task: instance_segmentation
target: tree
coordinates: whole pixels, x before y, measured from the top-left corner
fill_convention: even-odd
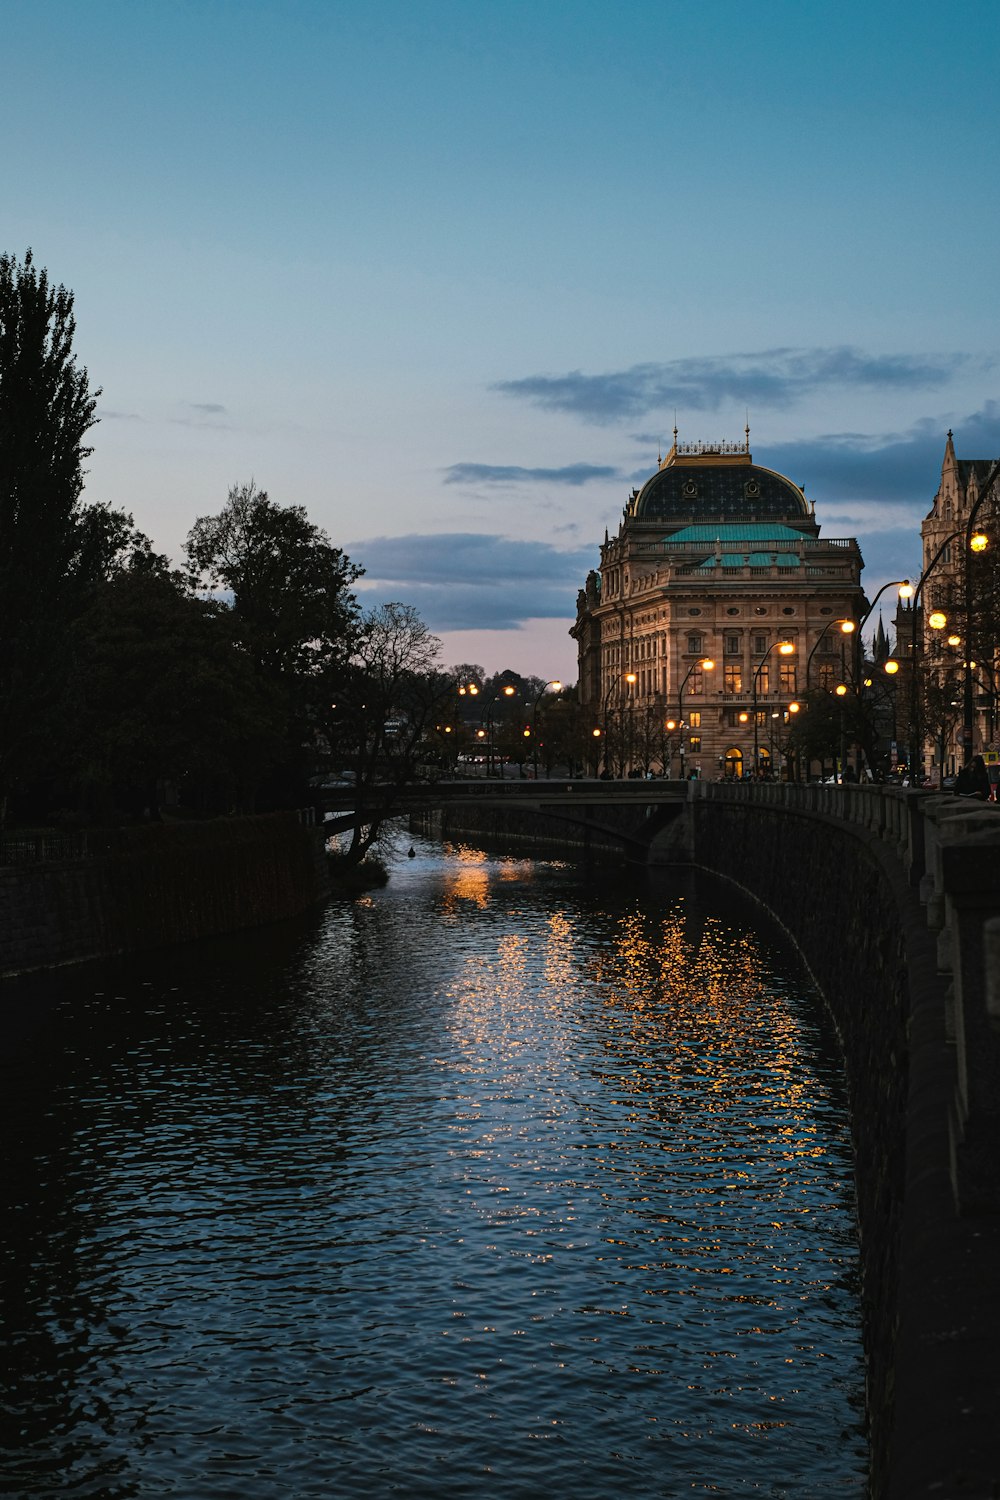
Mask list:
[[[184,545],[193,589],[231,590],[238,635],[260,669],[276,677],[301,678],[327,666],[331,655],[348,653],[358,612],[350,587],[364,573],[309,520],[303,506],[277,506],[251,480],[249,484],[231,487],[224,509],[216,516],[197,518]]]
[[[75,329],[72,294],[63,286],[53,287],[28,250],[22,264],[8,254],[0,255],[0,821],[12,786],[31,760],[43,731],[36,705],[62,649],[64,624],[72,611],[76,581],[73,564],[79,556],[83,462],[92,450],[83,441],[95,421],[96,392],[90,392],[86,370],[77,366],[73,348]]]
[[[325,705],[334,701],[357,644],[360,614],[350,587],[363,572],[310,521],[303,506],[278,506],[252,482],[231,488],[225,505],[219,515],[197,519],[185,543],[191,590],[225,590],[232,594],[233,636],[251,660],[256,672],[282,694],[285,714],[284,750],[277,763],[268,801],[281,806],[303,798],[319,729],[326,719]]]
[[[55,741],[64,802],[99,820],[155,815],[168,784],[188,809],[206,813],[253,808],[256,788],[280,748],[283,725],[279,698],[232,641],[231,612],[217,602],[191,598],[178,574],[140,564],[122,569],[95,595],[70,632],[73,671],[61,721],[64,733]]]
[[[376,840],[383,823],[396,812],[398,789],[411,783],[424,770],[429,738],[442,709],[452,704],[456,688],[454,677],[437,666],[441,645],[412,606],[388,602],[362,616],[348,669],[332,678],[324,729],[331,760],[354,772],[357,795],[356,811],[364,815],[354,829],[348,859],[357,863]]]

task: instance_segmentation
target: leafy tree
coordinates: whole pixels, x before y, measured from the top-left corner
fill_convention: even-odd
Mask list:
[[[277,762],[268,801],[280,805],[304,797],[312,750],[325,716],[324,704],[336,700],[338,680],[349,674],[349,662],[358,640],[359,610],[350,588],[363,572],[311,522],[302,506],[278,506],[252,482],[230,489],[226,504],[218,515],[197,519],[185,543],[190,588],[231,592],[234,638],[248,655],[256,672],[282,694],[285,718],[284,749]]]
[[[216,602],[194,599],[185,592],[180,575],[139,564],[120,570],[93,598],[71,631],[73,670],[63,718],[65,733],[57,743],[65,801],[100,820],[155,814],[168,787],[193,811],[222,812],[253,808],[255,790],[276,752],[283,726],[278,697],[232,640],[230,612]]]
[[[77,366],[73,348],[75,329],[72,294],[62,286],[53,287],[45,270],[36,268],[30,249],[21,263],[8,254],[0,255],[0,819],[17,776],[30,764],[46,726],[37,710],[63,646],[63,628],[72,608],[76,578],[74,565],[81,558],[79,529],[87,433],[94,424],[97,392],[91,393],[86,370]]]
[[[231,488],[220,515],[196,519],[184,546],[193,588],[231,591],[237,634],[261,670],[287,679],[302,678],[328,666],[332,656],[346,656],[359,612],[350,587],[364,573],[309,520],[303,506],[278,506],[252,482]]]
[[[413,606],[388,602],[362,616],[348,668],[331,681],[330,705],[323,725],[332,761],[354,772],[358,808],[366,820],[354,828],[348,860],[358,862],[377,839],[382,824],[398,809],[397,791],[425,772],[428,740],[442,711],[453,704],[456,684],[452,675],[439,669],[440,641],[432,635]]]

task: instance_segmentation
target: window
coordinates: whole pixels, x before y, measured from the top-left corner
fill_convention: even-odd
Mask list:
[[[694,711],[688,714],[689,725],[691,729],[700,729],[701,725],[701,711]]]
[[[832,691],[834,686],[834,665],[827,663],[822,663],[819,668],[819,687],[827,691]]]
[[[757,692],[762,695],[767,695],[770,690],[769,680],[770,664],[765,662],[759,668],[757,674]]]
[[[726,634],[724,638],[724,652],[728,655],[739,655],[741,652],[741,637],[737,634]]]
[[[779,693],[795,695],[796,689],[796,668],[794,664],[780,663],[779,668]]]
[[[693,633],[688,635],[687,642],[687,651],[691,654],[701,654],[703,649],[703,635]]]
[[[753,650],[756,655],[764,655],[767,650],[767,636],[758,634],[753,637]]]
[[[738,607],[728,607],[726,613],[730,616],[734,616],[739,615],[740,611]]]
[[[704,674],[700,668],[692,672],[688,685],[687,691],[690,696],[699,696],[703,695]]]
[[[795,613],[794,607],[787,606],[782,609],[782,613],[787,616]]]
[[[742,692],[742,667],[738,664],[724,666],[724,689],[726,693],[737,694]]]
[[[689,738],[689,744],[691,751],[698,752],[701,750],[702,740],[700,735],[691,735]]]
[[[819,651],[821,655],[829,655],[833,653],[835,644],[833,636],[825,636],[821,641],[819,645]]]

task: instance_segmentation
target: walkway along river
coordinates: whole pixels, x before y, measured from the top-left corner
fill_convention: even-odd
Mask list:
[[[420,843],[383,892],[265,932],[4,985],[10,1041],[3,1060],[3,1368],[18,1372],[4,1393],[0,1493],[44,1497],[310,1500],[335,1496],[535,1497],[863,1496],[867,1478],[851,1159],[838,1059],[817,998],[792,953],[723,887],[685,872],[589,875],[573,866]]]

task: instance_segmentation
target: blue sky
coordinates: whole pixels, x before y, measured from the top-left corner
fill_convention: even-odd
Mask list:
[[[231,485],[253,479],[278,502],[297,503],[366,569],[365,598],[410,601],[445,642],[445,659],[574,680],[574,596],[631,489],[650,474],[676,420],[683,440],[740,439],[748,407],[754,459],[804,484],[826,535],[860,537],[868,588],[919,569],[919,525],[937,486],[946,429],[953,426],[960,458],[1000,455],[1000,373],[997,366],[998,116],[993,105],[1000,11],[993,3],[787,0],[571,0],[286,0],[2,1],[0,248],[35,258],[76,293],[78,354],[102,393],[86,494],[130,509],[158,546],[176,557],[195,517],[218,511]]]

